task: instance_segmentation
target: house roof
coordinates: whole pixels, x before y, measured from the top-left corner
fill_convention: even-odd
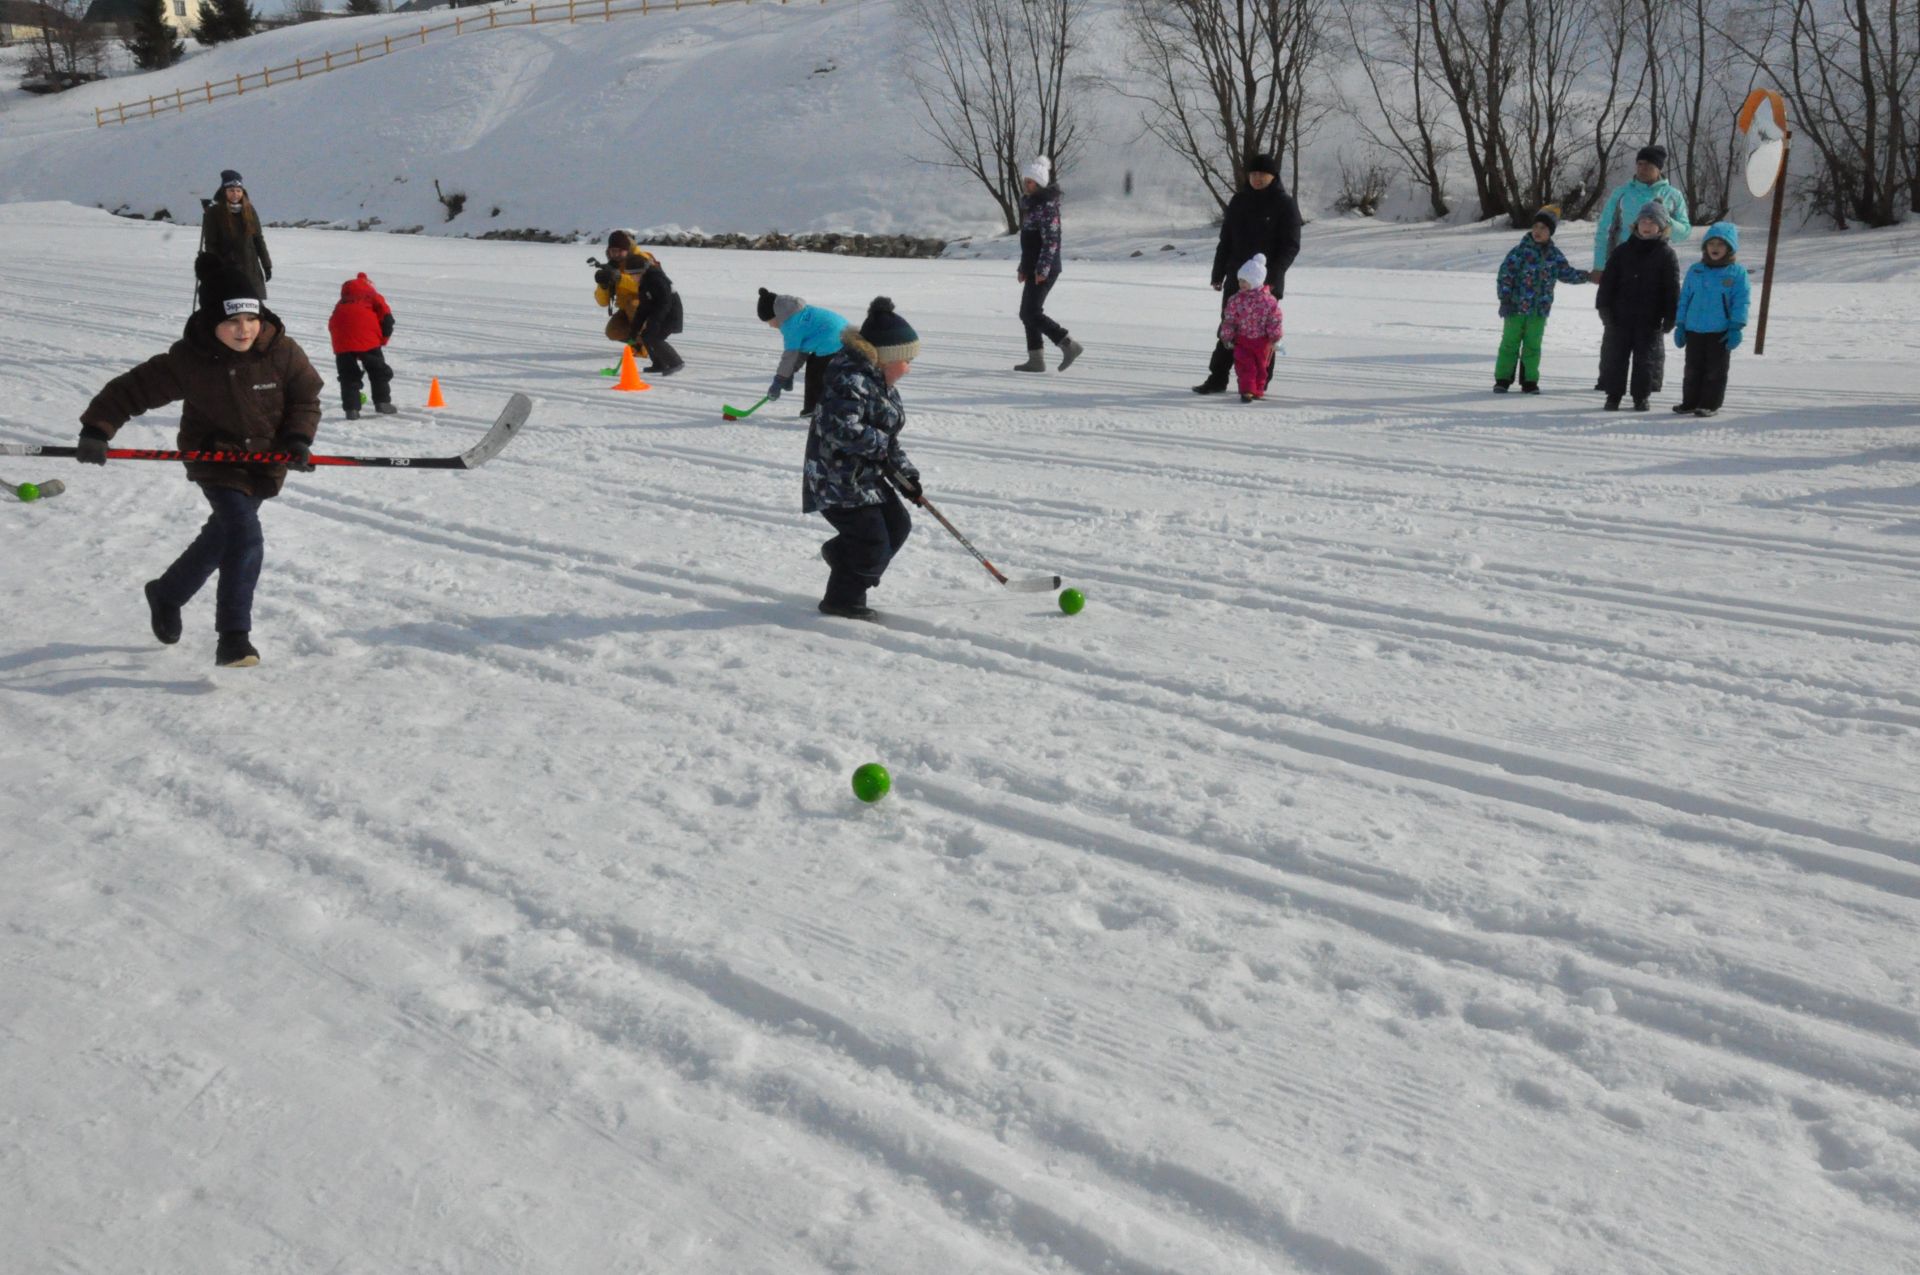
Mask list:
[[[93,0],[84,14],[84,21],[96,23],[132,23],[138,19],[144,6],[144,0]]]

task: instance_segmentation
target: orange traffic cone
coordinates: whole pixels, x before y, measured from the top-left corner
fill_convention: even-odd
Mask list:
[[[641,379],[631,345],[623,348],[618,381],[614,388],[619,391],[637,392],[651,389],[650,385]]]
[[[430,409],[437,408],[443,408],[447,406],[438,379],[432,377],[426,407]]]

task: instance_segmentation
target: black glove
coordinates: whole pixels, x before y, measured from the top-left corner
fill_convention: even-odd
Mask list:
[[[902,496],[915,505],[923,504],[924,493],[918,476],[896,469],[889,472],[889,476],[894,486]]]
[[[595,282],[602,289],[612,292],[617,285],[618,273],[612,266],[604,266],[595,272]]]
[[[315,468],[310,458],[311,445],[308,440],[296,435],[284,435],[275,439],[274,450],[286,453],[288,457],[287,464],[289,469],[301,472],[312,472]]]
[[[103,432],[91,426],[86,426],[82,429],[77,445],[77,460],[81,463],[105,466],[106,465],[109,436]]]
[[[791,377],[784,377],[776,376],[771,382],[766,397],[768,401],[777,401],[783,392],[792,388],[793,382]]]
[[[390,339],[395,327],[395,320],[391,313],[380,316],[379,327],[383,343]]]
[[[1673,331],[1675,324],[1675,320],[1671,318],[1667,318],[1662,321],[1661,330],[1662,334],[1669,334]]]
[[[256,251],[263,275],[263,281],[270,281],[273,275],[272,263],[262,240],[256,239]]]

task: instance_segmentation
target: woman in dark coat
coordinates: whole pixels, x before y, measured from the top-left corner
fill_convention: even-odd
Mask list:
[[[248,280],[254,297],[262,301],[267,297],[266,285],[272,275],[272,265],[258,217],[238,171],[224,170],[221,175],[221,186],[213,200],[204,203],[201,249]]]
[[[1247,186],[1235,194],[1227,205],[1211,274],[1211,286],[1222,293],[1222,314],[1226,303],[1237,289],[1239,268],[1257,254],[1266,256],[1268,286],[1276,299],[1284,296],[1284,277],[1300,248],[1302,222],[1296,202],[1279,181],[1278,165],[1270,155],[1258,154],[1248,163]],[[1206,379],[1192,388],[1196,394],[1224,393],[1233,364],[1233,350],[1216,341]]]
[[[1019,315],[1026,333],[1027,359],[1013,370],[1028,372],[1046,372],[1043,340],[1050,340],[1061,350],[1060,370],[1065,371],[1085,350],[1065,329],[1045,314],[1045,302],[1060,274],[1062,250],[1059,185],[1052,178],[1051,160],[1041,156],[1022,169],[1021,227],[1021,258],[1016,277],[1023,286]]]
[[[182,608],[217,571],[216,663],[224,667],[250,667],[260,659],[250,641],[252,600],[265,556],[259,506],[281,490],[289,464],[305,469],[320,415],[321,378],[278,318],[253,295],[249,280],[202,253],[196,263],[201,301],[179,342],[105,385],[84,411],[77,458],[83,463],[105,464],[109,442],[128,419],[176,401],[182,402],[177,448],[183,451],[277,452],[287,454],[288,464],[241,465],[187,462],[186,477],[200,485],[213,512],[192,544],[157,578],[144,585],[154,635],[161,643],[174,644],[182,635]]]

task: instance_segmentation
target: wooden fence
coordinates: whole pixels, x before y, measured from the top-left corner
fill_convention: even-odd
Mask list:
[[[184,111],[187,107],[254,92],[352,66],[426,43],[432,36],[450,33],[454,37],[487,31],[557,22],[610,21],[615,17],[754,3],[748,0],[549,0],[503,11],[496,6],[474,14],[459,14],[451,21],[385,36],[380,40],[356,43],[351,50],[341,49],[217,81],[206,81],[201,88],[179,88],[174,92],[95,109],[96,128],[150,118],[163,113]]]

